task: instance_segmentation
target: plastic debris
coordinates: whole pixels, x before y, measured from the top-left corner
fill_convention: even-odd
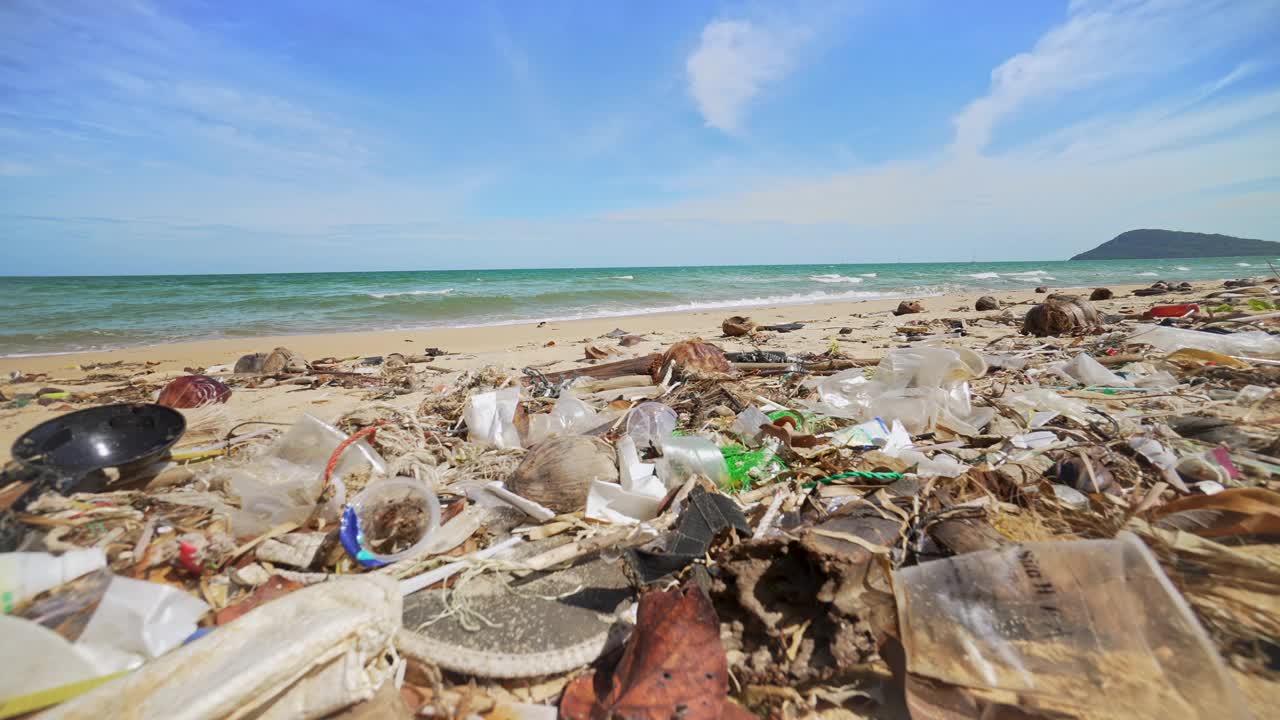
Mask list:
[[[468,428],[468,436],[471,441],[490,445],[500,448],[512,448],[521,446],[520,436],[514,424],[514,419],[519,401],[519,388],[508,388],[507,389],[473,395],[469,398],[467,406],[462,413]]]
[[[1275,687],[1277,493],[1280,363],[1271,306],[1266,282],[1191,298],[1203,311],[1148,321],[1127,294],[1092,307],[1050,295],[1044,334],[1020,335],[1014,313],[940,307],[894,322],[879,312],[760,327],[733,352],[649,330],[653,353],[584,363],[581,356],[626,353],[614,343],[560,337],[523,367],[450,366],[388,349],[305,362],[288,352],[249,357],[249,372],[193,368],[234,390],[315,400],[332,421],[281,418],[240,399],[180,413],[136,401],[157,396],[173,375],[138,363],[82,367],[111,374],[109,391],[69,378],[20,373],[2,399],[19,419],[88,406],[99,419],[136,414],[106,434],[79,436],[78,414],[59,414],[0,471],[0,546],[40,553],[37,566],[0,556],[7,633],[38,654],[0,685],[5,707],[65,717],[326,717],[415,713],[438,717],[593,717],[633,714],[784,717],[897,716],[1130,717],[1237,716],[1241,697],[1260,718]],[[109,463],[59,463],[93,456],[93,438],[122,441]],[[699,624],[674,620],[696,604]]]
[[[1131,533],[1121,533],[1117,539],[1025,544],[995,551],[972,553],[894,571],[894,586],[909,672],[974,693],[975,701],[995,705],[1020,705],[1041,713],[1120,718],[1220,717],[1245,718],[1249,714],[1208,636],[1143,542]],[[924,710],[907,694],[913,715]]]

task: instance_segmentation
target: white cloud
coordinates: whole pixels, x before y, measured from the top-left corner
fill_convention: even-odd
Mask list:
[[[994,129],[1020,111],[1116,81],[1160,77],[1217,53],[1227,46],[1276,23],[1277,15],[1275,0],[1077,0],[1070,5],[1066,21],[1042,36],[1031,50],[1013,56],[992,71],[989,93],[969,103],[953,120],[955,128],[954,151],[970,154],[981,152],[990,143]],[[1223,88],[1249,71],[1247,66],[1222,81]]]
[[[811,33],[805,28],[785,23],[742,20],[717,20],[711,22],[703,29],[699,45],[686,62],[689,91],[708,126],[730,133],[739,131],[744,113],[753,100],[766,88],[786,75],[794,65],[794,55],[797,48]]]
[[[632,223],[684,223],[731,234],[768,226],[785,237],[845,237],[857,253],[848,260],[891,260],[900,249],[923,261],[956,250],[952,258],[974,249],[988,257],[1066,256],[1130,227],[1170,227],[1266,237],[1280,235],[1280,218],[1257,197],[1232,201],[1234,187],[1274,180],[1278,167],[1269,148],[1280,147],[1280,86],[1244,89],[1240,81],[1258,70],[1257,62],[1241,62],[1211,81],[1204,78],[1277,17],[1275,0],[1076,0],[1062,23],[1046,32],[1030,50],[1008,59],[993,70],[990,90],[955,114],[955,138],[948,147],[915,157],[822,172],[809,169],[755,172],[735,164],[704,179],[697,198],[606,214],[608,220]],[[1031,108],[1039,110],[1038,123],[1059,109],[1070,115],[1030,140],[992,145],[993,132]],[[736,127],[740,111],[762,84],[756,81],[720,97],[721,126]],[[1182,72],[1199,84],[1170,94],[1157,75]],[[1076,102],[1087,91],[1093,103]],[[856,248],[857,238],[875,241]]]
[[[705,185],[722,189],[703,198],[609,214],[607,219],[635,223],[689,223],[733,233],[766,225],[789,237],[818,236],[840,227],[858,254],[848,260],[876,261],[894,258],[899,244],[915,260],[957,259],[974,249],[988,257],[1066,256],[1131,227],[1169,227],[1263,237],[1280,236],[1280,217],[1264,203],[1274,190],[1232,201],[1231,187],[1274,180],[1278,166],[1268,148],[1280,147],[1280,86],[1214,98],[1213,93],[1229,84],[1218,81],[1185,93],[1087,118],[996,153],[939,152],[934,155],[827,173],[754,174],[738,168]],[[870,247],[856,247],[857,238],[877,239]]]

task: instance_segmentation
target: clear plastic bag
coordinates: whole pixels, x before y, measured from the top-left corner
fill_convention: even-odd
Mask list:
[[[232,531],[236,536],[256,535],[284,522],[303,522],[314,512],[323,490],[323,473],[333,452],[347,437],[343,431],[305,412],[294,425],[263,454],[249,458],[241,463],[214,468],[211,480],[222,483],[240,499],[240,509],[227,509],[232,522]],[[345,451],[332,476],[333,496],[322,510],[326,520],[336,521],[346,499],[344,477],[353,473],[367,473],[373,476],[386,475],[386,462],[365,440],[359,440]]]
[[[472,395],[462,413],[468,429],[468,441],[485,444],[502,449],[521,447],[520,436],[513,422],[519,402],[519,389],[514,387],[500,390]]]
[[[593,408],[583,401],[564,392],[556,402],[550,413],[529,416],[528,444],[532,446],[549,438],[562,435],[578,435],[594,428],[599,423],[599,415]]]
[[[1259,330],[1235,333],[1227,335],[1158,325],[1143,328],[1127,337],[1128,342],[1147,344],[1165,352],[1173,352],[1183,348],[1190,348],[1220,353],[1227,355],[1239,355],[1259,357],[1280,357],[1280,338]]]
[[[1032,415],[1038,413],[1044,413],[1039,424],[1033,423],[1034,428],[1056,415],[1062,415],[1081,423],[1088,423],[1090,413],[1088,405],[1080,400],[1066,398],[1050,390],[1039,388],[1035,388],[1021,392],[1008,394],[1005,398],[1006,404],[1024,415]]]
[[[909,672],[966,688],[989,701],[1017,703],[1023,710],[1102,718],[1247,718],[1247,712],[1210,639],[1140,539],[1124,531],[1116,539],[1031,543],[928,562],[893,573],[902,639]]]
[[[1088,354],[1081,353],[1069,362],[1055,365],[1051,369],[1070,380],[1088,386],[1113,387],[1133,387],[1133,383],[1121,377],[1100,364]]]
[[[742,439],[745,444],[753,447],[759,445],[762,433],[760,429],[762,425],[770,424],[770,419],[765,413],[755,406],[751,405],[741,412],[730,429]]]
[[[988,367],[982,357],[972,350],[925,347],[893,350],[882,359],[873,380],[864,379],[861,369],[851,369],[817,381],[812,386],[817,390],[818,402],[807,404],[811,410],[829,416],[865,421],[879,417],[886,421],[899,420],[912,434],[921,434],[940,426],[962,435],[977,435],[995,414],[987,409],[975,413],[967,380],[984,375]]]

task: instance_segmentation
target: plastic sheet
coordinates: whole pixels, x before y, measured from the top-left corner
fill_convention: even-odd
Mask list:
[[[645,521],[656,517],[658,508],[667,493],[667,488],[660,479],[655,476],[655,465],[641,462],[633,438],[624,434],[616,442],[616,448],[619,471],[619,484],[596,480],[591,483],[586,504],[586,517],[606,522],[628,524]]]
[[[743,410],[736,418],[731,430],[749,446],[753,447],[759,445],[762,434],[760,427],[770,423],[769,417],[758,408],[753,405]]]
[[[1241,332],[1227,335],[1172,327],[1152,326],[1142,328],[1128,337],[1127,341],[1150,345],[1165,352],[1173,352],[1183,348],[1189,348],[1220,353],[1231,356],[1238,355],[1260,357],[1280,357],[1280,338],[1260,330]]]
[[[96,720],[107,717],[174,720],[237,719],[252,717],[261,720],[292,718],[300,720],[323,717],[370,697],[385,682],[392,681],[398,667],[388,660],[393,638],[402,625],[402,605],[398,584],[389,577],[367,575],[337,579],[300,590],[263,605],[200,639],[42,715],[47,720]]]
[[[1142,362],[1138,363],[1130,363],[1120,368],[1119,373],[1138,388],[1167,390],[1178,387],[1180,383],[1176,377],[1166,370],[1159,369],[1149,363]]]
[[[1178,460],[1177,456],[1154,439],[1143,437],[1134,437],[1129,440],[1130,447],[1144,457],[1162,472],[1166,480],[1173,486],[1184,492],[1188,491],[1185,485],[1176,471]]]
[[[886,421],[899,420],[911,434],[920,434],[941,427],[961,435],[976,435],[995,415],[990,408],[974,409],[967,380],[986,374],[987,366],[982,357],[971,350],[930,347],[891,350],[882,360],[873,379],[866,381],[861,369],[851,369],[810,383],[817,390],[818,401],[806,405],[815,412],[830,416],[866,421],[879,417]]]
[[[1030,416],[1039,413],[1044,413],[1037,422],[1032,423],[1032,427],[1039,427],[1056,415],[1062,415],[1081,423],[1087,423],[1090,415],[1088,405],[1079,400],[1066,398],[1050,390],[1039,388],[1006,395],[1005,402],[1011,407],[1022,414]]]
[[[70,551],[58,556],[49,553],[31,552],[0,553],[0,612],[7,614],[18,604],[39,594],[106,566],[107,558],[104,550],[93,548]]]
[[[1033,543],[928,562],[894,572],[894,586],[909,672],[970,689],[982,699],[1015,704],[1030,714],[1085,716],[1092,718],[1244,718],[1248,715],[1215,649],[1183,598],[1177,593],[1146,546],[1135,536],[1124,531],[1116,539]]]
[[[1070,380],[1088,386],[1115,387],[1133,387],[1133,383],[1121,377],[1103,366],[1088,354],[1081,353],[1069,362],[1053,366],[1051,369]]]
[[[185,592],[171,586],[116,576],[111,582],[76,644],[82,655],[89,658],[102,675],[139,666],[146,660],[154,660],[177,647],[197,629],[197,622],[209,609],[208,605]]]
[[[39,624],[23,618],[0,615],[0,633],[5,639],[0,645],[0,662],[6,671],[0,675],[0,709],[11,698],[38,692],[89,679],[100,675],[94,665],[81,654],[74,645],[57,633]]]
[[[1274,389],[1256,385],[1249,385],[1242,388],[1235,397],[1232,402],[1237,405],[1252,405],[1260,402],[1270,396],[1274,391]]]

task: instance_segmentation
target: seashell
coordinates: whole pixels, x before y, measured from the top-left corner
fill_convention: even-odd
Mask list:
[[[730,373],[732,368],[720,347],[696,339],[678,342],[669,347],[654,365],[651,373],[656,381],[661,381],[669,367],[674,367],[673,377],[690,377],[707,376]]]
[[[722,321],[722,330],[725,335],[731,337],[738,337],[750,334],[755,328],[755,324],[749,317],[739,316],[731,316]]]
[[[189,375],[174,379],[162,389],[157,400],[158,404],[177,409],[189,409],[214,404],[227,402],[232,393],[231,387],[207,375]]]
[[[592,480],[618,483],[619,476],[615,450],[607,443],[597,438],[582,436],[564,436],[549,439],[536,445],[530,449],[507,483],[511,491],[560,513],[569,513],[584,509]]]
[[[1074,295],[1054,294],[1048,296],[1044,302],[1031,308],[1025,317],[1022,333],[1040,337],[1079,334],[1098,329],[1101,325],[1098,313],[1090,302]]]

